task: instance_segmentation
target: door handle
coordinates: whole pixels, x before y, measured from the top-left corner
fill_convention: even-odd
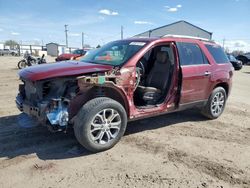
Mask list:
[[[206,76],[212,75],[211,74],[211,72],[207,71],[203,74]]]

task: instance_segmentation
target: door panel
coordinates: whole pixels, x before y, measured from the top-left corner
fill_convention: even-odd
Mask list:
[[[211,66],[200,47],[199,44],[195,43],[181,42],[177,43],[178,53],[179,51],[180,62],[182,74],[182,82],[181,95],[180,104],[196,102],[198,101],[205,100],[207,97],[207,92],[209,89],[209,84],[211,76]]]
[[[209,65],[196,65],[192,66],[181,66],[183,78],[182,81],[181,99],[180,103],[182,104],[185,103],[189,103],[201,100],[205,100],[207,96],[207,93],[209,89],[209,84],[211,76],[211,66]]]

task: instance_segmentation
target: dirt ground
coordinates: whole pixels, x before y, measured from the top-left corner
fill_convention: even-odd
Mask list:
[[[195,110],[190,110],[166,115],[129,123],[126,134],[116,146],[108,151],[96,154],[89,153],[78,144],[72,131],[66,134],[62,133],[50,133],[46,128],[41,126],[26,128],[20,126],[19,122],[21,118],[20,113],[15,106],[14,100],[17,93],[18,80],[16,64],[20,58],[16,57],[0,57],[0,187],[6,188],[11,187],[85,187],[162,187],[186,187],[199,188],[208,187],[214,188],[231,187],[250,187],[250,66],[246,66],[240,71],[235,72],[232,92],[223,115],[216,120],[207,120]]]

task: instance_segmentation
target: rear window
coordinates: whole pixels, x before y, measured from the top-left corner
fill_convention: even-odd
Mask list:
[[[229,61],[225,53],[221,47],[219,46],[211,45],[207,44],[205,45],[208,50],[213,57],[217,64],[222,64],[229,63]]]

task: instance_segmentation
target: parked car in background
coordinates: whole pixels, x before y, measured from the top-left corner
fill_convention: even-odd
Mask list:
[[[63,61],[73,59],[78,57],[83,56],[85,55],[87,51],[83,49],[76,49],[78,50],[74,50],[72,53],[68,53],[67,55],[67,53],[59,55],[55,60],[58,61]]]
[[[233,72],[232,66],[222,48],[214,42],[199,38],[195,39],[182,36],[169,36],[161,38],[133,38],[111,42],[89,53],[80,61],[66,61],[25,68],[18,73],[22,83],[19,86],[19,93],[16,98],[16,103],[19,110],[34,117],[44,125],[48,126],[51,131],[66,131],[70,126],[74,128],[75,135],[79,143],[90,151],[97,152],[109,149],[115,145],[125,133],[127,121],[140,119],[196,107],[209,119],[217,119],[223,112],[231,89]]]
[[[11,49],[13,50],[7,49],[1,49],[0,52],[1,57],[2,56],[7,55],[18,56],[19,55],[18,50],[15,50]]]
[[[72,57],[71,60],[74,60],[79,61],[90,52],[91,52],[95,49],[88,50],[90,49],[86,50],[85,49],[86,53],[84,55],[77,57]]]
[[[250,64],[250,53],[245,53],[247,54],[239,55],[235,58],[237,59],[241,61],[242,61],[243,65],[245,65]]]
[[[229,54],[227,54],[228,58],[233,66],[235,70],[240,70],[242,67],[242,62],[241,61],[236,59],[233,55]]]

